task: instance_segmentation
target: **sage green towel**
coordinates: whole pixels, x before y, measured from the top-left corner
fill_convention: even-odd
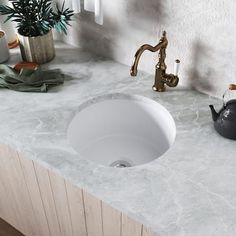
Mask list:
[[[6,88],[17,91],[24,92],[47,92],[50,87],[53,86],[61,84],[64,82],[64,77],[59,69],[50,70],[46,70],[44,71],[39,68],[36,70],[25,69],[25,68],[21,69],[20,73],[15,70],[12,68],[4,64],[0,64],[0,88]]]

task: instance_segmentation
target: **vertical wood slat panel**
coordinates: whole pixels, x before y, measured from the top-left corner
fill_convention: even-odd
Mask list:
[[[120,236],[121,234],[121,216],[122,216],[121,212],[118,211],[103,202],[102,203],[103,228],[103,236]]]
[[[56,209],[50,182],[48,171],[47,169],[33,162],[34,164],[36,174],[42,198],[43,203],[48,221],[49,228],[51,233],[51,236],[66,236],[61,234],[61,231],[58,219],[58,217]]]
[[[33,162],[29,159],[25,158],[21,155],[19,155],[20,160],[24,175],[25,175],[25,179],[30,195],[31,200],[33,204],[33,208],[34,212],[35,220],[37,224],[37,235],[46,236],[51,236],[46,215],[44,207],[42,200],[41,195],[34,168]]]
[[[155,233],[148,228],[144,226],[143,227],[143,235],[141,236],[159,236],[157,235],[159,234]]]
[[[5,166],[3,164],[3,159],[7,154],[6,146],[2,145],[0,145],[0,190],[0,217],[4,219],[14,226],[18,228],[19,226],[18,220],[16,216],[17,216],[16,208],[14,203],[12,201],[12,196],[9,192],[9,186],[6,182],[5,170]]]
[[[158,236],[158,234],[154,233],[149,229],[109,206],[90,194],[67,182],[63,178],[30,160],[18,155],[18,153],[4,146],[0,146],[0,214],[3,214],[3,218],[15,227],[28,236],[78,236],[131,236]]]
[[[133,220],[129,217],[123,214],[122,215],[122,236],[142,236],[142,226],[143,228],[142,224],[139,223]]]
[[[15,214],[12,214],[13,209],[9,208],[9,211],[7,211],[7,209],[10,205],[9,202],[9,198],[6,197],[6,192],[4,184],[2,179],[1,172],[2,174],[1,165],[0,168],[0,218],[4,219],[9,222],[12,218],[12,216]],[[1,161],[1,155],[0,157],[0,163]]]
[[[85,214],[87,229],[88,236],[103,236],[103,231],[102,224],[103,226],[102,219],[102,214],[101,201],[94,197],[90,194],[84,191],[83,192],[83,197],[85,210]]]
[[[8,172],[9,171],[4,164],[4,159],[9,155],[8,151],[8,147],[4,145],[0,145],[0,192],[0,201],[2,216],[2,218],[8,222],[16,228],[22,231],[23,230],[23,226],[20,222],[19,213],[18,215],[17,207],[12,194],[10,187],[8,178],[6,172]]]
[[[16,214],[15,218],[18,218],[18,224],[17,228],[25,235],[37,235],[37,226],[35,221],[33,209],[32,204],[26,184],[22,169],[19,160],[18,153],[12,149],[6,146],[4,155],[1,155],[1,163],[5,182],[7,186],[9,198],[11,198],[11,203],[15,207]]]
[[[49,172],[49,176],[50,178],[53,195],[57,212],[58,216],[58,218],[61,230],[61,234],[64,236],[73,236],[72,225],[71,218],[69,210],[67,194],[65,186],[65,182],[63,178],[56,174],[52,172]]]
[[[69,207],[71,216],[72,225],[74,236],[87,236],[86,222],[85,219],[85,212],[83,200],[82,191],[79,187],[73,185],[67,181],[66,182],[66,187],[68,198]]]
[[[2,146],[0,149],[0,193],[0,217],[4,219],[4,220],[8,222],[16,228],[20,229],[19,221],[17,215],[18,217],[18,215],[15,209],[16,209],[15,203],[13,202],[11,193],[9,191],[8,185],[6,182],[5,169],[3,169],[2,158],[3,155],[5,155],[5,150]]]

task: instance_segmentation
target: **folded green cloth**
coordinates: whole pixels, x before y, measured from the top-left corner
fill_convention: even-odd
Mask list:
[[[0,88],[6,88],[17,91],[24,92],[47,92],[50,87],[56,85],[62,84],[64,81],[64,77],[59,69],[50,70],[46,70],[44,71],[39,68],[37,70],[25,69],[26,68],[21,69],[20,73],[15,70],[12,68],[4,64],[0,64]]]

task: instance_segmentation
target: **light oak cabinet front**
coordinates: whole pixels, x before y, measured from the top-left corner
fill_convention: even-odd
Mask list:
[[[158,236],[143,225],[135,221],[83,190],[67,181],[59,175],[41,166],[32,160],[28,159],[9,147],[4,145],[0,145],[0,217],[8,222],[20,231],[27,236]]]

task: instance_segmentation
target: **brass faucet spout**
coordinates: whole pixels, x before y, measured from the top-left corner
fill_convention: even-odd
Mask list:
[[[155,52],[159,50],[163,47],[166,47],[168,43],[167,40],[166,41],[158,43],[155,47],[152,46],[148,44],[145,44],[140,47],[135,54],[133,63],[130,71],[130,75],[132,76],[136,76],[137,74],[137,69],[140,58],[144,51],[149,50],[147,51]]]
[[[130,72],[131,76],[136,76],[137,74],[137,69],[139,61],[139,60],[141,56],[144,51],[148,50],[152,52],[156,52],[161,49],[163,48],[164,49],[167,47],[168,43],[167,36],[166,38],[166,33],[167,32],[163,31],[163,34],[158,44],[155,46],[154,47],[148,44],[145,44],[140,47],[135,54],[134,59]]]

